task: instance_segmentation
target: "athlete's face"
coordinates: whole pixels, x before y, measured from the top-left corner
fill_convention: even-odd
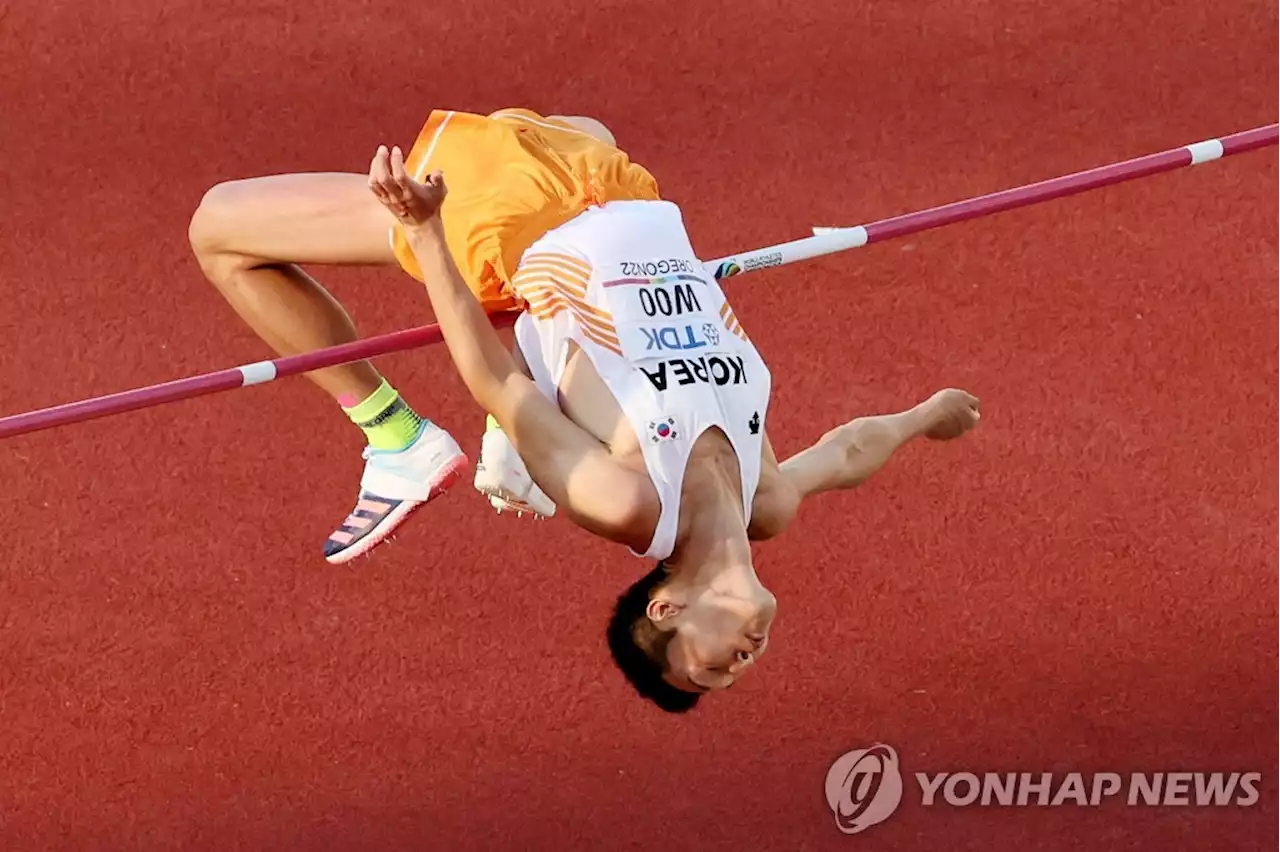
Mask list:
[[[696,692],[709,692],[728,688],[763,655],[769,644],[769,632],[776,613],[776,599],[765,591],[761,599],[753,601],[711,593],[701,595],[670,617],[669,626],[675,632],[667,648],[668,682],[680,689]]]

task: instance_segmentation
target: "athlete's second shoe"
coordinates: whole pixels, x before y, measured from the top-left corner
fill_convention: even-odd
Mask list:
[[[356,506],[340,527],[331,534],[324,546],[325,560],[333,564],[341,564],[367,553],[391,534],[417,508],[444,492],[457,481],[468,465],[468,459],[451,436],[434,424],[424,423],[418,437],[406,449],[395,451],[365,449],[366,466],[361,481],[361,489]]]
[[[533,481],[524,463],[503,431],[491,424],[482,439],[481,455],[475,470],[474,487],[488,498],[491,505],[500,513],[506,511],[515,512],[519,516],[528,513],[538,518],[552,517],[556,510],[555,504]]]

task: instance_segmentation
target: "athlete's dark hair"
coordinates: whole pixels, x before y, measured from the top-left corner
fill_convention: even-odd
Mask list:
[[[658,630],[647,616],[647,608],[653,596],[668,578],[668,570],[660,561],[654,569],[626,590],[618,599],[607,629],[608,644],[615,663],[639,694],[667,712],[682,713],[689,711],[698,703],[700,695],[673,687],[662,676],[668,670],[667,648],[675,632]]]

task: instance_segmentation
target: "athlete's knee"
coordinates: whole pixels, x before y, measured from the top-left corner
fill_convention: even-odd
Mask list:
[[[188,230],[188,239],[196,255],[207,255],[231,250],[238,209],[242,207],[244,196],[240,181],[231,181],[217,184],[205,192],[191,218]]]
[[[205,193],[192,216],[188,228],[188,239],[193,252],[205,274],[215,281],[225,277],[229,272],[257,262],[240,252],[237,243],[237,221],[242,219],[241,213],[246,199],[242,180],[216,184]]]
[[[617,142],[612,132],[603,123],[596,119],[584,116],[560,116],[560,120],[612,146],[617,147]]]
[[[617,141],[614,135],[610,129],[600,121],[588,117],[584,117],[585,126],[589,128],[587,132],[591,133],[603,141],[612,146],[617,147]]]

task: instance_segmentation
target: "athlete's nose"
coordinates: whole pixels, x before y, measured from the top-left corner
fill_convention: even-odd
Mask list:
[[[756,654],[753,649],[741,648],[735,652],[734,662],[729,668],[730,672],[736,674],[744,669],[754,663]]]

